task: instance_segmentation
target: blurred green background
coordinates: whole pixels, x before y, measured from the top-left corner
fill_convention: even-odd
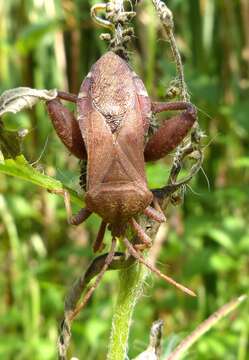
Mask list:
[[[192,100],[199,110],[199,121],[207,136],[204,145],[205,158],[203,169],[187,188],[182,206],[168,208],[167,225],[162,226],[157,239],[157,252],[154,257],[158,267],[198,293],[196,300],[188,298],[153,275],[147,279],[143,296],[136,307],[129,345],[129,357],[133,357],[145,349],[152,321],[159,318],[165,320],[164,343],[164,354],[217,308],[234,297],[249,291],[248,181],[249,177],[248,132],[249,92],[249,0],[172,0],[166,2],[174,13],[177,42],[183,57],[185,73]],[[93,257],[91,245],[96,235],[100,219],[94,215],[84,224],[75,228],[67,225],[65,211],[62,199],[26,182],[0,174],[0,359],[36,360],[55,359],[58,328],[63,312],[63,301],[66,290]],[[19,86],[50,89],[55,87],[77,93],[81,82],[91,66],[106,50],[105,44],[99,40],[100,29],[95,26],[89,15],[89,8],[97,1],[83,0],[0,0],[0,93],[7,89]],[[27,159],[42,171],[61,180],[77,190],[79,173],[78,161],[69,155],[54,133],[43,104],[39,104],[34,110],[5,116],[4,121],[9,129],[26,128],[30,131],[23,144],[23,151]],[[162,31],[152,6],[148,0],[139,4],[135,27],[136,35],[131,50],[131,64],[144,81],[152,99],[163,99],[165,90],[175,75],[175,68],[168,44],[163,38]],[[107,348],[118,279],[117,272],[108,272],[88,305],[73,326],[71,353],[81,359],[102,360]],[[249,359],[248,335],[249,329],[248,304],[244,304],[228,318],[222,321],[192,348],[185,359]],[[149,182],[152,187],[164,185],[172,157],[167,158],[147,168]]]

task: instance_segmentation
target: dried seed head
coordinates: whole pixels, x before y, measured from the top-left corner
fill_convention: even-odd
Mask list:
[[[170,86],[166,91],[165,97],[169,99],[172,99],[180,95],[181,93],[181,91],[179,87],[175,86]]]
[[[156,8],[161,20],[165,26],[169,29],[173,29],[174,25],[173,19],[173,15],[171,11],[166,5],[163,1],[159,0],[153,0],[153,2]]]
[[[109,3],[106,4],[106,11],[107,13],[114,12],[115,9],[114,4],[109,2]]]
[[[100,39],[105,41],[110,42],[112,38],[110,33],[102,33],[99,37]]]

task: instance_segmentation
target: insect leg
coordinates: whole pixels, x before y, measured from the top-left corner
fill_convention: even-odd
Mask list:
[[[157,130],[155,134],[151,137],[146,145],[144,153],[145,161],[154,161],[159,159],[165,156],[171,151],[178,145],[179,145],[193,125],[196,119],[196,110],[194,106],[189,103],[183,102],[176,102],[174,103],[153,103],[152,110],[153,108],[153,112],[161,112],[167,110],[186,110],[181,113],[163,122],[162,126]]]
[[[146,260],[144,258],[133,246],[126,237],[123,240],[126,247],[129,253],[141,263],[151,270],[151,271],[155,273],[161,278],[174,286],[185,293],[191,296],[196,296],[196,294],[192,291],[184,286],[180,284],[170,277],[164,274],[158,269],[151,264]]]
[[[102,249],[104,236],[107,224],[106,222],[102,221],[99,229],[97,237],[93,245],[93,249],[94,253],[95,253]]]
[[[182,101],[178,101],[174,102],[152,102],[152,112],[154,113],[158,113],[166,111],[170,111],[185,110],[190,111],[193,109],[195,109],[193,105],[190,103]]]
[[[77,100],[78,96],[75,94],[70,93],[62,91],[58,91],[57,94],[57,96],[61,99],[75,103],[77,102]]]
[[[137,244],[135,245],[136,247],[141,249],[141,250],[146,248],[150,248],[152,246],[152,242],[150,238],[145,232],[142,227],[138,224],[134,218],[131,218],[129,221],[129,223],[139,239],[142,243],[143,244]]]
[[[81,208],[78,213],[70,217],[72,218],[69,219],[69,223],[73,225],[78,225],[85,221],[92,213],[92,211],[91,211],[86,208]]]
[[[68,191],[64,189],[56,189],[52,190],[49,190],[49,192],[63,196],[65,205],[68,223],[74,225],[78,225],[87,219],[92,213],[91,211],[86,208],[82,208],[77,214],[73,215],[72,216],[72,211],[70,195]]]
[[[158,210],[150,206],[149,206],[144,210],[144,214],[150,218],[160,223],[165,222],[166,220],[166,219],[162,211],[158,211]]]

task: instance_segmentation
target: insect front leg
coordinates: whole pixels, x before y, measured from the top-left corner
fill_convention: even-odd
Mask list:
[[[178,146],[187,134],[193,125],[196,119],[196,110],[194,106],[190,103],[184,102],[162,103],[154,102],[152,105],[152,111],[155,113],[172,110],[184,110],[183,112],[163,122],[162,126],[157,130],[155,134],[151,137],[146,145],[144,153],[145,161],[154,161],[159,159],[163,157]]]
[[[70,93],[62,91],[57,91],[57,96],[61,99],[71,102],[76,103],[77,101],[78,96],[75,94]]]
[[[80,209],[78,213],[74,215],[72,213],[71,201],[69,192],[65,189],[53,189],[55,190],[51,190],[48,192],[63,196],[65,205],[68,223],[72,225],[78,225],[85,221],[92,213],[88,208],[84,208]]]

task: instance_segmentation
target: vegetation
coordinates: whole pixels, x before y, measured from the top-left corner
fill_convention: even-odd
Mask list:
[[[162,226],[156,241],[154,258],[160,269],[197,292],[198,298],[189,298],[152,275],[147,278],[143,296],[137,305],[129,342],[129,357],[133,358],[147,347],[149,332],[152,322],[159,318],[165,321],[163,348],[164,357],[187,334],[219,307],[234,297],[248,293],[249,283],[248,254],[249,250],[248,201],[249,159],[248,155],[249,73],[249,6],[246,0],[224,1],[171,0],[166,2],[174,13],[177,40],[184,62],[184,70],[192,101],[198,107],[200,124],[207,134],[203,169],[187,188],[182,206],[168,208],[168,223]],[[90,217],[85,224],[75,228],[67,225],[63,200],[40,187],[0,173],[0,292],[1,296],[0,359],[43,360],[56,358],[56,344],[59,324],[62,317],[64,296],[73,279],[79,276],[93,257],[91,246],[95,238],[100,219],[96,216]],[[11,0],[0,3],[0,93],[7,89],[22,86],[51,89],[57,88],[77,93],[81,82],[91,66],[106,50],[105,43],[98,38],[103,29],[97,28],[90,19],[89,8],[98,1],[62,0]],[[39,104],[31,111],[5,115],[4,122],[9,130],[30,129],[22,145],[22,151],[33,167],[61,181],[70,187],[79,190],[78,180],[80,171],[78,161],[69,155],[54,133],[43,104]],[[161,28],[150,1],[146,0],[139,5],[135,26],[136,36],[130,53],[132,66],[145,82],[149,93],[155,99],[163,99],[166,89],[175,76],[175,68],[168,45],[164,40]],[[81,359],[103,360],[108,346],[113,306],[116,298],[118,277],[117,271],[109,271],[105,276],[90,302],[73,325],[71,354]],[[248,304],[245,304],[208,333],[191,349],[186,359],[228,359],[245,360],[249,357],[248,339],[249,333]],[[147,167],[147,171],[150,187],[156,187],[164,185],[171,161],[171,156]]]

